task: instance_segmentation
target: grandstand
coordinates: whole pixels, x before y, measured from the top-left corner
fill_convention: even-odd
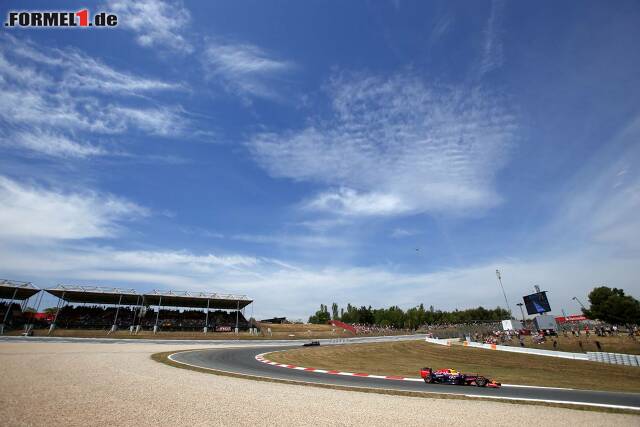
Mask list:
[[[9,300],[9,303],[0,302],[0,319],[2,319],[2,323],[0,323],[0,334],[4,333],[5,327],[12,327],[17,324],[22,325],[27,321],[25,312],[27,301],[34,295],[41,291],[31,283],[4,279],[0,279],[0,300]],[[20,305],[16,301],[21,301]]]
[[[8,304],[0,303],[0,314],[4,320],[1,326],[0,333],[4,332],[5,324],[12,329],[24,326],[27,335],[34,327],[48,327],[50,334],[55,328],[78,329],[95,329],[113,332],[122,328],[128,328],[133,333],[147,328],[155,333],[161,330],[168,331],[197,331],[236,332],[249,329],[250,325],[244,315],[244,309],[254,301],[243,295],[235,295],[204,292],[170,291],[154,290],[149,293],[139,293],[133,289],[94,286],[60,285],[42,291],[30,283],[2,280],[0,284],[0,299],[10,299]],[[27,301],[33,296],[39,293],[38,309],[44,292],[57,297],[57,304],[51,316],[25,312]],[[23,301],[20,305],[15,301]]]

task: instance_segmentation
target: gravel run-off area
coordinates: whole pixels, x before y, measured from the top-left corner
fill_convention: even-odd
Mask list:
[[[195,346],[140,343],[122,344],[54,343],[0,343],[0,426],[53,425],[137,425],[255,425],[259,426],[290,425],[326,425],[411,426],[463,424],[500,426],[531,424],[572,426],[599,425],[640,426],[640,416],[492,402],[407,397],[355,392],[246,380],[179,369],[153,361],[150,357],[152,353],[193,348],[206,348],[206,344]]]

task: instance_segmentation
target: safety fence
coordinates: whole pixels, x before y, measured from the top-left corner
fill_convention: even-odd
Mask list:
[[[550,350],[521,347],[504,346],[495,344],[488,344],[469,341],[461,341],[457,338],[449,339],[443,339],[426,337],[425,341],[430,343],[447,346],[454,344],[461,344],[465,347],[479,348],[517,353],[522,353],[561,358],[577,360],[591,361],[611,364],[615,364],[640,367],[640,356],[627,354],[599,352],[577,353],[565,352]]]
[[[463,341],[462,344],[465,347],[481,348],[490,350],[494,350],[518,353],[522,353],[546,356],[564,358],[578,360],[589,360],[587,354],[579,353],[560,352],[558,351],[529,348],[505,346],[493,344],[487,344],[470,341]],[[459,339],[448,339],[426,338],[426,342],[442,345],[450,346],[453,344],[460,344]]]
[[[617,364],[624,365],[640,367],[640,356],[636,355],[624,354],[617,353],[597,352],[587,352],[588,360],[593,361],[612,364]]]
[[[587,354],[581,353],[574,353],[540,349],[523,347],[507,346],[492,344],[487,344],[468,341],[464,341],[463,345],[467,347],[482,348],[492,350],[496,350],[509,352],[530,354],[553,357],[577,360],[589,360]]]
[[[451,346],[452,343],[457,343],[461,340],[458,338],[448,338],[444,339],[427,337],[426,339],[425,337],[425,341],[429,343],[441,345]]]

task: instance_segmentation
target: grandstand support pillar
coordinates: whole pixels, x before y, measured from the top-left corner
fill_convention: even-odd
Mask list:
[[[158,330],[158,325],[159,315],[161,308],[162,295],[159,298],[158,310],[156,315],[156,319],[153,331],[154,334],[156,334]]]
[[[239,304],[239,300],[237,303],[236,319],[235,330],[235,334],[237,335],[239,331],[238,327],[239,317],[239,309],[240,311]]]
[[[0,326],[0,334],[4,334],[4,328],[7,321],[8,316],[11,310],[11,307],[15,298],[17,294],[18,288],[16,287],[15,289],[12,297],[5,313],[2,324]]]
[[[136,328],[136,334],[139,332],[142,326],[142,313],[144,306],[144,295],[143,295],[141,300],[139,313],[138,318],[138,325]]]
[[[205,325],[203,331],[205,335],[208,331],[208,320],[210,304],[210,300],[208,298],[207,300],[207,306],[205,320]]]
[[[63,290],[62,296],[58,302],[56,313],[54,317],[54,319],[50,327],[48,334],[49,335],[52,333],[56,326],[57,319],[64,300],[65,293]]]
[[[117,320],[121,303],[122,297],[122,295],[119,296],[119,301],[117,307],[114,319],[114,322],[111,329],[111,332],[115,332],[117,329]]]
[[[140,296],[137,296],[136,301],[136,309],[133,310],[134,315],[133,316],[132,322],[130,326],[130,333],[132,334],[135,328],[136,323],[137,308],[140,298]]]

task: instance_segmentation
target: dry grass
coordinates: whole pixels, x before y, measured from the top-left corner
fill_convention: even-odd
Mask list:
[[[304,338],[341,338],[350,337],[354,336],[351,332],[340,329],[327,324],[276,324],[260,323],[262,333],[266,334],[267,328],[271,328],[272,334],[272,338],[277,339]]]
[[[434,368],[456,368],[464,372],[480,373],[504,383],[614,391],[640,392],[640,368],[528,355],[453,346],[449,347],[430,344],[418,341],[381,343],[342,346],[329,346],[314,348],[303,348],[268,354],[267,358],[281,363],[292,364],[301,366],[385,375],[398,375],[418,378],[420,368],[426,366]]]
[[[354,336],[349,332],[343,333],[341,329],[334,328],[330,325],[300,324],[261,324],[262,332],[259,336],[251,335],[247,332],[241,332],[237,335],[231,332],[210,332],[206,334],[200,331],[161,331],[155,334],[150,330],[145,330],[135,335],[131,335],[128,329],[123,329],[110,334],[105,330],[56,329],[52,336],[63,337],[92,338],[144,339],[209,340],[239,339],[244,340],[262,339],[266,340],[275,339],[297,339],[342,338]],[[48,329],[34,329],[34,336],[47,336]],[[6,335],[21,335],[22,330],[6,331]],[[271,337],[266,334],[267,328],[271,328],[272,332]]]

